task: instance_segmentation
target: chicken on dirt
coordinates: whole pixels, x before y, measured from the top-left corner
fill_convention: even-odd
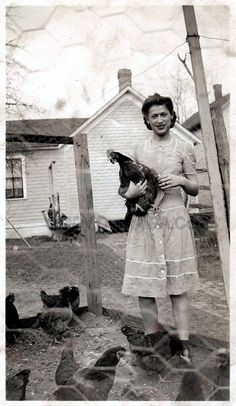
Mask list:
[[[118,346],[109,349],[103,353],[103,355],[98,359],[93,367],[89,367],[81,370],[80,369],[67,381],[66,385],[59,387],[54,393],[56,400],[107,400],[109,393],[113,386],[117,365],[121,357],[123,357],[126,351],[124,347]]]
[[[9,400],[25,400],[26,398],[26,387],[29,381],[30,369],[25,369],[11,376],[6,379],[6,399]]]

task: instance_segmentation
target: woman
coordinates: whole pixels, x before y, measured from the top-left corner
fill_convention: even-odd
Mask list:
[[[189,351],[189,311],[187,291],[196,287],[198,283],[197,260],[190,218],[184,204],[182,191],[189,195],[196,196],[199,191],[196,174],[196,162],[193,147],[175,136],[170,130],[174,125],[176,120],[176,115],[173,109],[173,104],[170,98],[154,94],[145,100],[142,107],[142,112],[145,124],[152,133],[150,138],[139,143],[135,148],[134,159],[156,170],[159,175],[159,187],[163,192],[159,192],[153,207],[144,217],[133,216],[128,234],[125,271],[122,292],[128,295],[138,296],[146,337],[154,344],[158,337],[158,311],[155,298],[170,295],[174,319],[182,345],[181,358],[188,363],[191,363]],[[146,181],[135,185],[131,181],[128,188],[119,187],[119,194],[127,199],[132,199],[144,193],[146,188]]]

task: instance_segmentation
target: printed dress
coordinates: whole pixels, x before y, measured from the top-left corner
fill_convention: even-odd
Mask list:
[[[144,217],[133,216],[130,226],[127,241],[125,270],[122,291],[126,295],[146,297],[163,297],[167,295],[177,295],[189,290],[193,290],[198,285],[199,279],[197,269],[197,260],[192,228],[189,215],[184,203],[181,187],[166,189],[155,213],[152,208]],[[135,149],[135,159],[162,174],[173,174],[180,175],[195,174],[196,161],[193,147],[172,134],[170,142],[164,146],[152,145],[151,139],[143,140]]]

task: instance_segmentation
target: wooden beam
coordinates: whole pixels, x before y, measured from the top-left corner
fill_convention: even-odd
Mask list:
[[[96,255],[97,249],[95,229],[95,218],[93,204],[93,198],[88,149],[87,138],[87,134],[77,134],[73,137],[74,147],[74,151],[76,171],[76,175],[78,192],[79,207],[80,211],[81,225],[82,247],[85,259],[84,264],[86,282],[87,298],[87,302],[89,310],[94,313],[100,315],[102,314],[102,306],[100,285],[99,278],[97,271],[97,259]]]
[[[212,119],[215,136],[216,146],[218,154],[219,165],[223,186],[227,216],[228,228],[229,226],[230,199],[230,188],[229,165],[229,145],[228,138],[224,121],[223,113],[222,108],[221,97],[218,97],[219,86],[221,94],[221,85],[214,85],[215,99],[214,107],[211,111],[212,115]]]
[[[9,142],[19,142],[38,143],[55,144],[59,144],[72,145],[73,143],[73,138],[68,136],[60,136],[41,134],[23,134],[7,133],[6,136],[6,141]]]
[[[201,52],[198,30],[193,6],[183,6],[183,10],[187,34],[187,39],[189,46],[196,92],[200,118],[203,135],[203,139],[206,155],[206,159],[209,177],[214,212],[217,234],[220,257],[227,301],[229,302],[229,231],[227,225],[224,202],[223,190],[221,180],[217,155],[214,133],[211,116],[206,84],[204,69]]]

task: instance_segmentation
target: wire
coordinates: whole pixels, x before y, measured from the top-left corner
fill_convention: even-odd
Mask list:
[[[135,75],[132,75],[132,80],[137,77],[141,75],[150,69],[156,66],[164,60],[169,56],[177,49],[184,45],[184,44],[188,42],[185,40],[184,42],[178,45],[174,48],[167,54],[162,58],[153,64],[147,67],[147,68],[140,72]],[[104,92],[103,96],[102,96],[94,101],[94,102],[90,104],[91,106],[93,105],[102,99],[109,93],[114,90],[117,89],[117,86],[113,86],[115,87],[111,88],[105,92]],[[126,80],[128,81],[124,81],[123,84],[128,84],[130,80]]]
[[[188,42],[186,41],[184,41],[184,42],[177,46],[171,51],[158,61],[155,63],[146,68],[146,69],[135,75],[133,75],[133,79],[134,78],[144,73],[151,68],[157,65],[165,59],[170,55],[177,49],[182,46],[186,43]]]
[[[209,39],[218,40],[230,42],[230,40],[228,39],[222,38],[212,37],[201,35],[200,36],[200,37]]]

